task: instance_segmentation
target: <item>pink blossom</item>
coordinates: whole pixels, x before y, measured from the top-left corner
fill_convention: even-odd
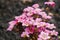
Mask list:
[[[17,22],[24,22],[26,20],[27,16],[25,14],[25,13],[19,16],[16,16],[15,19],[19,21]]]
[[[22,11],[27,12],[29,11],[28,8],[26,8]]]
[[[41,12],[42,10],[43,9],[36,8],[36,9],[32,11],[36,14],[37,14]]]
[[[43,20],[40,18],[36,18],[35,22],[36,21],[37,22],[41,22]]]
[[[37,25],[35,26],[40,27],[40,23],[38,22],[34,22],[35,23],[32,25]]]
[[[26,18],[26,20],[24,19],[26,21],[21,20],[24,22],[22,22],[22,26],[27,26],[32,25],[34,21],[33,18],[29,17],[30,18]]]
[[[44,12],[40,12],[39,15],[43,16],[43,14],[46,15],[48,15]]]
[[[32,19],[34,18],[32,17],[30,17],[28,22],[29,22],[30,25],[34,25],[32,24],[36,21]]]
[[[22,26],[29,26],[29,22],[25,21],[22,23]]]
[[[53,31],[50,30],[49,29],[53,29],[53,28],[56,28],[54,24],[50,24],[50,23],[45,22],[43,20],[45,20],[46,19],[47,20],[47,19],[51,19],[52,17],[46,14],[47,13],[42,10],[42,9],[40,9],[38,4],[34,4],[32,7],[28,7],[24,9],[23,12],[21,15],[15,17],[15,20],[12,21],[11,22],[9,22],[9,27],[7,28],[7,30],[11,31],[15,25],[19,22],[22,23],[22,26],[25,26],[25,28],[24,28],[24,32],[22,32],[21,37],[30,37],[30,35],[29,34],[32,34],[33,35],[35,32],[40,33],[37,38],[37,40],[47,40],[50,39],[51,36],[50,36],[50,33],[51,35],[55,35],[56,36],[58,35],[58,32],[55,31],[54,29]],[[44,4],[53,5],[54,3],[53,2],[47,2]],[[38,15],[36,16],[36,15]],[[37,17],[37,16],[39,16]],[[41,16],[41,17],[40,17]],[[48,29],[47,29],[48,28]]]
[[[40,22],[40,26],[43,27],[47,24],[44,22]]]
[[[34,22],[34,25],[38,26],[37,27],[37,28],[42,27],[43,27],[47,24],[44,22]]]
[[[27,32],[23,32],[21,35],[21,37],[29,37],[29,33]]]
[[[34,13],[28,13],[25,15],[30,16],[34,15],[32,14]]]
[[[36,27],[27,27],[29,28],[25,28],[25,31],[29,32],[31,34],[35,33],[34,32],[34,28]]]
[[[46,27],[50,29],[57,28],[53,25],[55,24],[52,24],[46,23]]]
[[[33,7],[28,7],[23,10],[25,12],[31,12],[29,11],[33,10],[35,9]]]
[[[32,17],[29,17],[25,19],[20,20],[22,19],[19,20],[22,21],[22,26],[26,26],[33,25],[34,21]]]
[[[55,6],[55,2],[49,2],[52,7],[54,7]]]
[[[47,14],[45,12],[41,12],[38,14],[42,16],[42,18],[47,19]]]
[[[14,26],[15,25],[8,25],[10,26],[6,29],[9,31],[13,31],[12,30]]]
[[[45,2],[44,4],[48,4],[49,6],[49,2]]]
[[[50,34],[52,32],[49,30],[45,29],[45,32]]]
[[[44,40],[40,38],[39,38],[36,40]]]
[[[46,2],[43,4],[49,4],[47,5],[51,4],[50,5],[55,4],[55,2]]]
[[[53,24],[51,24],[52,29],[53,28],[55,28],[57,27]]]
[[[27,7],[30,11],[33,10],[35,9],[32,7]]]
[[[44,40],[50,39],[50,38],[49,34],[42,31],[40,35],[39,34],[39,38],[42,38]]]
[[[51,16],[47,16],[47,19],[51,19],[52,17]]]
[[[44,27],[40,27],[37,29],[38,31],[39,32],[45,31],[45,28]]]
[[[9,23],[10,25],[14,25],[18,22],[16,21],[10,21]]]
[[[53,35],[57,36],[58,35],[58,31],[57,33],[54,29],[52,32],[51,30],[51,35]]]
[[[16,21],[12,21],[10,22],[9,23],[9,27],[6,29],[9,31],[11,31],[16,23],[18,22]]]
[[[35,4],[31,7],[38,8],[39,6],[39,4]]]
[[[20,18],[20,16],[15,16],[15,18],[16,20]]]
[[[51,5],[53,8],[55,6],[55,2],[46,2],[43,4]]]

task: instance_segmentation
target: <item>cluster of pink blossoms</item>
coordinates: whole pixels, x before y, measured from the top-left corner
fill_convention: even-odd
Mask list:
[[[52,2],[47,2],[43,3],[49,5],[47,6],[55,7],[55,2],[51,1]]]
[[[7,30],[11,31],[13,29],[14,25],[16,25],[17,23],[19,23],[19,22],[22,23],[22,26],[26,26],[26,28],[24,29],[26,31],[22,32],[21,37],[25,38],[24,37],[28,37],[29,38],[31,33],[32,34],[32,37],[35,37],[36,38],[36,36],[37,36],[37,40],[49,40],[51,38],[51,36],[53,36],[53,35],[57,36],[58,35],[58,32],[56,32],[55,30],[52,30],[56,28],[54,24],[51,24],[47,22],[48,21],[52,18],[51,16],[48,15],[42,9],[40,9],[38,4],[34,4],[32,7],[28,7],[24,9],[22,15],[18,16],[15,17],[15,20],[11,21],[11,22],[9,22],[9,26]],[[34,35],[34,34],[36,34]],[[36,35],[37,34],[37,35]],[[34,39],[33,39],[34,40]]]

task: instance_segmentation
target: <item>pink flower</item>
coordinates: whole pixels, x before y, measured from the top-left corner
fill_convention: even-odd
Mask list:
[[[30,19],[28,21],[30,25],[34,25],[32,24],[36,21],[32,18],[34,17],[27,18]]]
[[[51,16],[47,16],[47,19],[51,19],[52,17]]]
[[[32,14],[34,13],[28,13],[25,15],[30,16],[34,15]]]
[[[57,27],[53,24],[50,25],[52,30],[52,28],[55,28]]]
[[[29,11],[30,9],[30,11],[33,10],[35,9],[32,7],[27,7]]]
[[[43,27],[47,24],[45,22],[41,22],[37,24],[37,28],[42,27]]]
[[[29,22],[25,21],[22,23],[22,26],[29,26]]]
[[[12,30],[14,26],[15,25],[8,25],[10,26],[6,29],[9,31],[13,31]]]
[[[45,29],[45,32],[50,34],[52,32],[49,30]]]
[[[55,5],[55,2],[49,2],[50,5]]]
[[[47,4],[50,5],[48,4],[52,5],[56,3],[54,2],[46,2],[43,4]]]
[[[28,7],[23,10],[25,12],[29,12],[35,9],[32,7]]]
[[[36,18],[35,22],[36,21],[37,22],[41,22],[43,20],[40,18]]]
[[[45,31],[45,28],[44,27],[40,27],[37,29],[38,31],[39,32]]]
[[[45,2],[44,4],[48,4],[49,6],[49,2]]]
[[[51,35],[53,35],[57,36],[58,35],[58,31],[57,33],[54,29],[52,32],[51,30]]]
[[[34,25],[38,26],[37,27],[37,28],[40,27],[40,23],[38,22],[34,22],[33,26]]]
[[[43,16],[43,14],[46,15],[48,15],[44,12],[40,12],[39,15]]]
[[[39,38],[36,40],[44,40],[40,38]]]
[[[29,32],[31,34],[35,33],[34,32],[34,28],[36,27],[27,27],[29,28],[25,28],[25,31]]]
[[[9,22],[9,28],[8,26],[7,30],[10,31],[13,29],[14,25],[16,25],[17,21],[13,21]]]
[[[42,10],[42,9],[37,8],[34,10],[32,11],[36,14],[39,14]]]
[[[22,11],[27,12],[29,11],[28,8],[26,8]]]
[[[24,12],[22,15],[18,16],[15,17],[16,20],[18,20],[18,22],[24,22],[26,19],[27,17]]]
[[[29,33],[30,34],[34,35],[32,34],[36,33],[40,33],[37,38],[37,40],[46,40],[50,39],[51,35],[50,37],[50,33],[52,35],[56,35],[57,37],[58,34],[59,33],[54,30],[53,31],[49,30],[50,29],[56,28],[54,24],[52,24],[42,21],[45,20],[53,18],[45,13],[47,12],[45,12],[41,9],[40,9],[38,4],[34,4],[32,7],[28,7],[24,9],[22,14],[18,16],[16,16],[14,21],[9,22],[9,28],[8,26],[7,30],[11,31],[15,25],[19,22],[20,24],[21,22],[23,27],[24,25],[24,32],[22,32],[21,37],[30,37]],[[46,2],[45,4],[51,5],[55,4],[52,2]],[[47,29],[48,27],[49,29]],[[41,16],[41,17],[40,18],[40,16]]]
[[[42,16],[42,18],[47,19],[47,14],[45,12],[41,12],[38,14]]]
[[[35,4],[31,7],[38,8],[39,6],[39,4]]]
[[[47,24],[44,22],[40,22],[40,26],[43,27]]]
[[[25,31],[25,33],[24,31],[21,35],[21,37],[29,37],[29,33]]]
[[[50,29],[57,28],[53,25],[55,24],[52,24],[46,23],[46,27]]]
[[[42,27],[43,27],[47,24],[44,22],[34,22],[34,25],[38,26],[37,27],[37,28]]]
[[[50,38],[49,34],[42,31],[40,35],[39,34],[39,38],[42,38],[44,40],[50,39]]]
[[[18,22],[16,21],[10,21],[9,23],[10,25],[14,25]]]
[[[44,4],[51,5],[49,6],[55,7],[55,2],[45,2]]]

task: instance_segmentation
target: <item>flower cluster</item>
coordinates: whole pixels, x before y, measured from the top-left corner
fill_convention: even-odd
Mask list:
[[[16,16],[14,21],[9,22],[9,26],[7,30],[11,31],[13,29],[14,25],[15,25],[19,22],[23,24],[21,25],[26,27],[24,30],[26,31],[22,32],[21,37],[25,38],[25,37],[29,38],[33,40],[48,40],[52,37],[51,36],[55,35],[56,37],[58,34],[59,33],[54,30],[52,30],[56,28],[54,24],[51,24],[47,22],[52,18],[52,17],[46,14],[46,12],[45,12],[41,9],[40,9],[38,4],[34,4],[32,7],[28,7],[24,9],[22,15],[18,16]]]
[[[43,3],[49,5],[47,6],[55,7],[55,2],[51,1],[52,2],[47,2]]]

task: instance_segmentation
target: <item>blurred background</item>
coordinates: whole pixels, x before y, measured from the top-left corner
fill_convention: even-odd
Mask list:
[[[28,6],[32,6],[32,5],[37,3],[41,6],[39,7],[45,9],[43,10],[47,12],[49,11],[45,8],[49,7],[48,8],[53,15],[53,19],[49,22],[52,22],[56,25],[57,29],[55,29],[59,32],[58,39],[59,40],[60,40],[59,37],[60,39],[60,3],[59,5],[60,1],[60,0],[53,0],[56,4],[57,5],[53,8],[52,8],[48,6],[44,5],[44,2],[47,2],[49,0],[0,0],[0,40],[21,40],[21,38],[20,38],[18,33],[14,32],[7,32],[6,29],[8,26],[8,22],[14,19],[14,17],[22,14],[24,8],[26,8]],[[4,35],[3,36],[3,34],[4,34]]]

